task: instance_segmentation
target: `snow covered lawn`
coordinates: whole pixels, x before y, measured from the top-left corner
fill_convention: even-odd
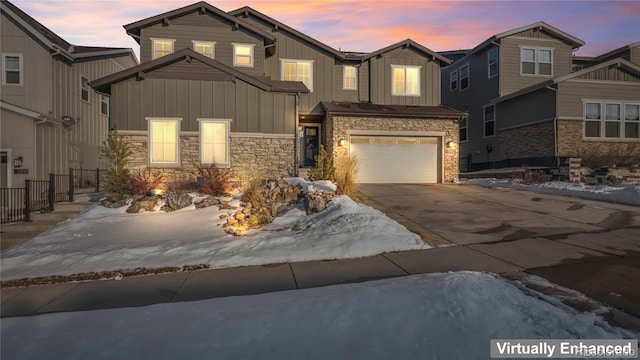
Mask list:
[[[489,359],[490,339],[635,339],[639,335],[609,325],[595,312],[579,312],[561,303],[558,299],[549,297],[494,275],[474,272],[457,272],[413,276],[362,283],[240,297],[221,298],[195,302],[164,304],[145,307],[53,314],[29,317],[2,319],[2,358],[13,359],[277,359]]]
[[[218,206],[198,210],[193,206],[171,213],[162,212],[135,214],[126,213],[125,208],[111,209],[97,206],[35,238],[2,253],[2,280],[55,275],[65,275],[126,269],[172,267],[203,264],[216,268],[300,261],[364,257],[392,251],[430,248],[419,237],[375,209],[355,203],[345,195],[335,199],[325,211],[307,217],[301,204],[296,206],[267,226],[236,237],[223,233],[220,215],[229,214],[232,210],[218,210]],[[299,179],[293,182],[303,182],[303,187],[328,188],[322,184],[308,184]],[[238,206],[240,201],[235,199],[229,205]]]

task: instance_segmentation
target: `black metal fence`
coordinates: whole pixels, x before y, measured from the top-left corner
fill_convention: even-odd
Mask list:
[[[86,194],[100,191],[100,187],[104,182],[104,170],[97,169],[93,170],[69,168],[69,174],[63,175],[50,174],[49,180],[25,180],[24,188],[0,188],[0,223],[4,224],[13,222],[30,221],[30,214],[37,211],[44,212],[53,211],[55,202],[72,202],[75,194]]]

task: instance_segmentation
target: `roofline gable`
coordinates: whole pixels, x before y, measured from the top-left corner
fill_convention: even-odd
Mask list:
[[[628,44],[619,48],[609,51],[605,53],[592,58],[595,61],[600,61],[605,58],[618,54],[636,47],[640,46],[640,42],[635,42],[637,43]]]
[[[137,76],[141,73],[149,72],[186,59],[195,59],[211,67],[228,74],[235,78],[245,82],[265,91],[282,92],[280,91],[289,92],[274,86],[272,81],[271,84],[237,70],[218,61],[207,57],[189,48],[186,48],[154,60],[148,61],[136,66],[102,78],[94,80],[89,83],[96,91],[103,92],[113,84]],[[290,91],[293,92],[302,92],[307,93],[310,91],[305,87],[306,91]],[[289,81],[285,83],[299,83]]]
[[[406,39],[399,42],[378,50],[372,52],[365,55],[363,58],[364,61],[368,60],[373,57],[378,56],[398,48],[405,48],[412,47],[425,54],[432,57],[434,60],[436,59],[447,65],[451,64],[452,61],[438,53],[433,51],[414,41],[410,39]]]
[[[201,13],[208,12],[234,23],[237,28],[244,28],[263,38],[270,44],[275,43],[275,37],[271,34],[258,28],[251,24],[243,20],[231,15],[224,11],[204,1],[202,1],[189,5],[157,15],[131,23],[123,26],[128,34],[133,37],[136,42],[140,43],[140,29],[160,23],[183,16],[196,11],[200,11]]]

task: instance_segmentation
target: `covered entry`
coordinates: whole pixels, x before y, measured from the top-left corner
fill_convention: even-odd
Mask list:
[[[358,182],[363,183],[437,183],[439,179],[439,155],[440,141],[437,137],[399,136],[351,135],[350,140],[350,152],[357,155],[360,168]]]

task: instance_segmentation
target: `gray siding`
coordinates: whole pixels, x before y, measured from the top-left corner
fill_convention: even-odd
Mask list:
[[[547,88],[498,104],[498,111],[497,126],[498,130],[520,126],[554,119],[556,115],[556,92]]]
[[[640,65],[640,46],[634,46],[630,51],[630,61],[636,63],[634,64]]]
[[[360,97],[363,89],[368,90],[368,82],[366,82],[368,69],[363,66],[359,66],[359,63],[351,64],[353,63],[336,62],[333,66],[333,83],[334,93],[332,97],[332,100],[344,102],[358,102],[361,100],[368,100],[368,96],[365,92],[365,98]],[[358,75],[357,82],[357,90],[344,90],[344,65],[355,66]]]
[[[640,77],[636,74],[631,73],[623,69],[615,67],[611,68],[607,67],[592,71],[578,77],[579,79],[594,80],[618,81],[631,82],[640,82]]]
[[[293,134],[295,126],[295,100],[293,96],[282,93],[270,93],[238,80],[234,83],[227,81],[189,80],[149,78],[142,81],[130,79],[112,86],[113,108],[113,120],[118,129],[135,130],[147,130],[147,117],[182,117],[181,131],[199,131],[197,118],[219,118],[232,119],[231,132],[240,132]]]
[[[640,83],[630,83],[626,84],[597,82],[577,81],[568,80],[559,84],[558,118],[582,118],[584,115],[584,100],[606,100],[629,101],[640,102]]]

